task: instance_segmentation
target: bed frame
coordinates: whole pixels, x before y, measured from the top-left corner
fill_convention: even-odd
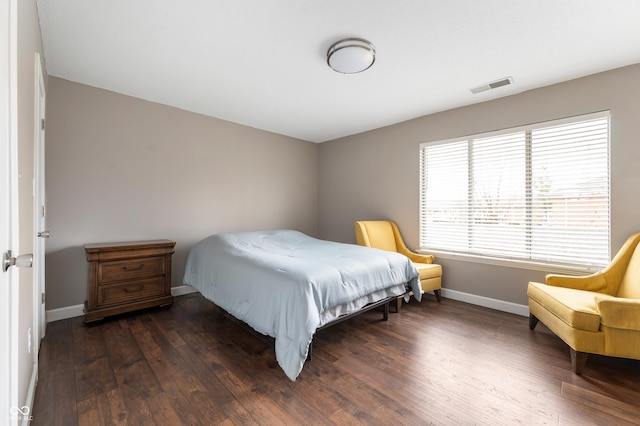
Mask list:
[[[386,298],[366,305],[357,311],[339,316],[339,317],[317,328],[316,332],[323,330],[341,322],[347,320],[367,311],[383,306],[383,321],[388,321],[389,312],[389,308],[392,303],[396,305],[396,312],[398,312],[398,306],[397,304],[399,300],[412,292],[409,289],[406,293],[399,296],[390,296]],[[307,358],[307,362],[312,359],[313,345],[313,339],[309,346]]]

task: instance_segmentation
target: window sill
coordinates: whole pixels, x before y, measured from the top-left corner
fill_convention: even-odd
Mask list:
[[[541,262],[525,261],[518,259],[510,259],[487,256],[467,254],[443,251],[422,249],[416,251],[422,254],[431,254],[435,256],[437,262],[437,258],[491,265],[506,267],[539,271],[547,273],[554,273],[572,275],[583,275],[595,273],[603,268],[599,266],[590,268],[586,266],[572,265],[564,265],[546,264]]]

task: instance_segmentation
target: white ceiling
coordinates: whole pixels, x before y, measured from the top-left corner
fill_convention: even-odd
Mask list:
[[[587,75],[640,62],[640,1],[636,0],[182,0],[37,0],[48,75],[54,76],[309,141],[322,142],[460,106],[472,104]],[[362,37],[374,43],[377,53],[375,65],[363,73],[348,75],[333,72],[326,64],[326,51],[332,43],[345,37]],[[474,95],[470,88],[510,76],[515,84]]]

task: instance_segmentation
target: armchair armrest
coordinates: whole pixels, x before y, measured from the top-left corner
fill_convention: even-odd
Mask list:
[[[413,262],[417,263],[432,264],[436,258],[432,255],[427,255],[419,254],[406,250],[408,251],[403,251],[400,253],[406,256]]]
[[[605,277],[601,272],[586,276],[574,276],[550,274],[546,276],[546,285],[570,288],[580,290],[584,290],[603,293],[607,288],[607,283]]]
[[[605,326],[614,328],[640,331],[640,299],[616,298],[604,298],[596,297],[596,306],[601,316],[601,323]]]

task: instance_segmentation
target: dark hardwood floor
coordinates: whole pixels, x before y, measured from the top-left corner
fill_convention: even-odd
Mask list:
[[[423,303],[411,302],[383,323],[381,311],[372,311],[315,334],[313,359],[307,362],[296,382],[289,381],[275,361],[273,339],[261,335],[196,294],[177,297],[170,310],[154,310],[118,317],[89,328],[78,318],[49,323],[40,351],[39,379],[33,410],[33,425],[235,425],[397,424],[408,425],[640,425],[640,361],[590,356],[582,377],[571,373],[568,347],[542,324],[530,333],[527,318],[444,299],[439,305],[431,295]]]

